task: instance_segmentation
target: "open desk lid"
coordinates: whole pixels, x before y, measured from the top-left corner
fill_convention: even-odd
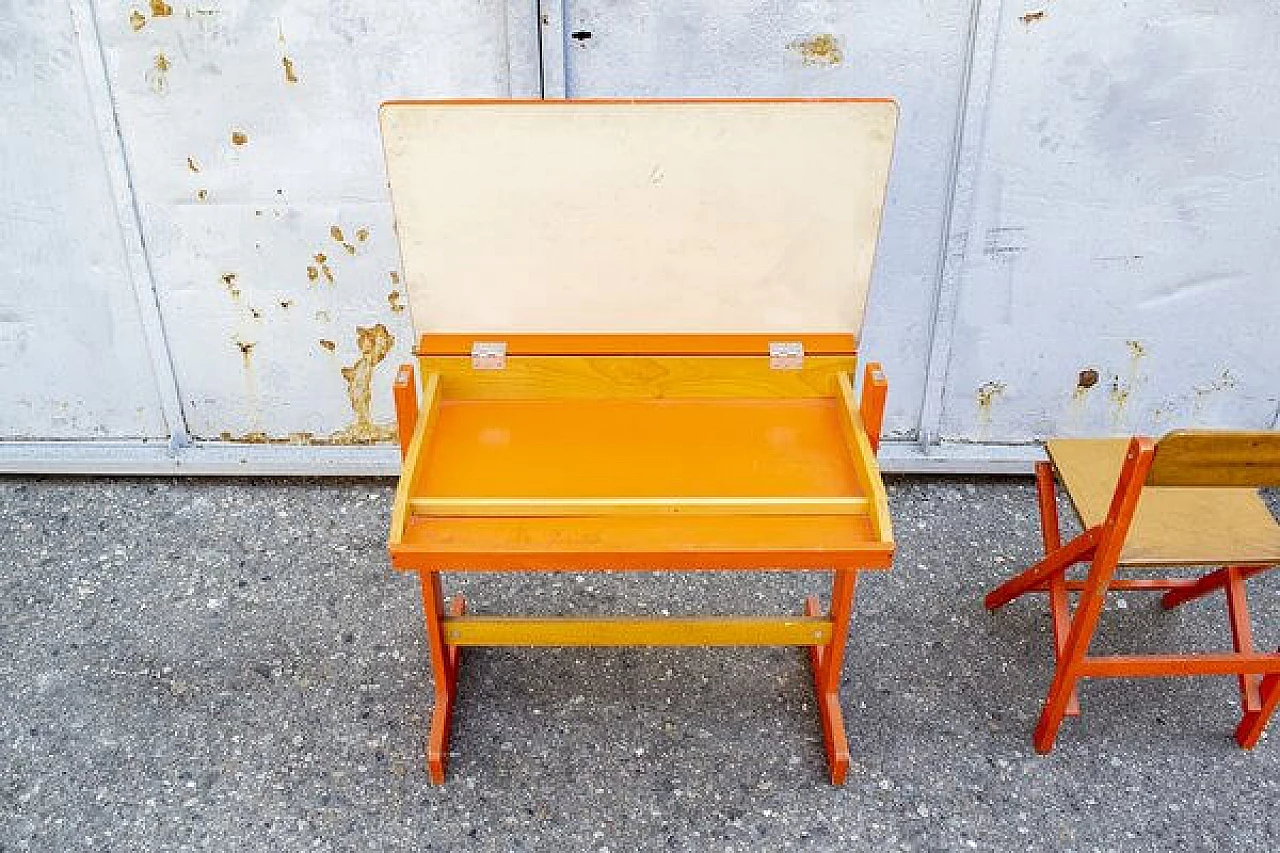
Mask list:
[[[386,103],[380,113],[396,225],[415,332],[421,334],[656,333],[860,333],[892,153],[898,107],[890,100],[693,101],[443,101]]]

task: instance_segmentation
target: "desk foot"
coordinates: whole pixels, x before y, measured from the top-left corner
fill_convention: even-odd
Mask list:
[[[429,774],[432,784],[439,785],[444,783],[448,760],[448,749],[453,709],[457,690],[457,677],[461,651],[459,646],[444,646],[447,669],[447,677],[442,678],[437,674],[434,706],[428,739],[427,756]],[[456,596],[451,600],[450,615],[455,617],[465,615],[465,600],[460,596]]]
[[[837,692],[833,690],[824,690],[823,684],[828,646],[808,646],[807,649],[815,686],[815,696],[823,732],[825,749],[827,753],[832,784],[838,786],[844,783],[850,761],[847,739]],[[816,597],[808,597],[805,604],[805,616],[819,617],[823,615],[819,601]]]

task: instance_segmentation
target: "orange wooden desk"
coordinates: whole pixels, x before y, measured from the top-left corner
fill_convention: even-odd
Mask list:
[[[384,130],[402,252],[420,338],[414,365],[401,366],[394,393],[404,462],[390,529],[391,564],[420,576],[436,691],[427,760],[433,782],[443,782],[462,647],[482,645],[794,645],[808,648],[833,783],[842,783],[850,760],[837,696],[858,570],[890,567],[894,540],[875,454],[888,386],[878,365],[870,365],[855,397],[856,343],[888,163],[894,112],[887,102],[758,104],[737,102],[570,104],[394,104],[384,108]],[[468,614],[460,597],[446,603],[440,575],[447,571],[770,570],[832,570],[829,608],[811,599],[792,616],[726,618],[528,617]],[[864,198],[805,213],[796,183],[813,163],[759,168],[807,128],[844,156],[864,138],[874,161],[845,163],[833,178]],[[546,242],[561,238],[535,224],[567,216],[600,231],[584,250],[629,259],[632,281],[608,283],[576,264],[569,244],[548,260]],[[563,177],[595,159],[604,165],[592,183],[547,184],[474,149],[487,145],[537,147],[548,142],[541,167]],[[672,325],[770,327],[767,306],[797,286],[802,310],[779,310],[819,331],[687,332]],[[725,297],[784,261],[797,271],[771,294]],[[502,247],[474,263],[498,265],[478,274],[465,252],[476,232]],[[524,306],[504,328],[465,330],[475,316],[507,316],[511,302]],[[719,164],[725,146],[744,146],[755,166]],[[726,194],[769,201],[741,212],[714,201]],[[822,235],[838,233],[856,246],[822,254]],[[753,133],[725,136],[724,126],[746,121]],[[478,205],[474,186],[482,181],[495,195]],[[553,322],[592,330],[551,332]],[[697,240],[698,228],[721,236],[719,241]],[[662,296],[673,274],[680,292]]]

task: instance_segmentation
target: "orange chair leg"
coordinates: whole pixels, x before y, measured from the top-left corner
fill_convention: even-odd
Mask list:
[[[1225,589],[1234,650],[1238,653],[1247,654],[1254,652],[1251,626],[1243,577],[1244,571],[1238,567],[1228,567],[1222,571],[1226,571],[1227,584]],[[1254,674],[1242,674],[1238,678],[1243,713],[1260,711],[1262,704],[1260,690],[1261,676]]]
[[[1260,708],[1256,711],[1245,711],[1235,733],[1236,742],[1244,749],[1252,749],[1257,743],[1269,720],[1280,704],[1280,674],[1273,673],[1266,676],[1261,682],[1260,689],[1262,700]]]
[[[1078,536],[1022,573],[1007,581],[988,593],[983,602],[988,610],[995,610],[1027,592],[1035,590],[1056,574],[1063,573],[1074,564],[1089,559],[1093,554],[1098,544],[1099,528],[1093,528]]]
[[[445,611],[439,572],[424,572],[420,574],[425,619],[433,674],[435,699],[427,747],[428,770],[432,784],[443,784],[447,767],[451,723],[457,683],[457,671],[460,658],[459,648],[445,644],[443,629]],[[462,615],[466,604],[460,596],[452,600],[451,615]]]
[[[840,676],[852,608],[856,577],[855,570],[836,570],[833,584],[831,616],[833,627],[830,645],[807,647],[815,684],[815,693],[829,764],[832,785],[842,785],[845,780],[850,760],[848,745],[839,702]],[[817,599],[811,596],[806,602],[805,613],[809,616],[821,616],[821,608]]]
[[[1033,737],[1034,748],[1042,754],[1051,751],[1082,670],[1087,651],[1102,610],[1107,589],[1115,573],[1123,543],[1137,506],[1139,497],[1154,455],[1154,442],[1149,439],[1136,438],[1131,441],[1107,518],[1101,528],[1106,532],[1100,537],[1064,647],[1055,667],[1055,674]]]
[[[1164,609],[1172,609],[1190,601],[1200,598],[1226,586],[1229,582],[1229,572],[1227,567],[1205,575],[1193,584],[1186,586],[1173,587],[1161,597],[1161,604]],[[1271,567],[1269,566],[1254,566],[1250,567],[1236,567],[1242,581]]]
[[[1038,462],[1035,468],[1038,507],[1045,555],[1049,555],[1060,549],[1062,545],[1052,466],[1047,462]],[[1048,590],[1055,654],[1055,659],[1061,660],[1071,622],[1070,603],[1064,571],[1050,576]],[[1065,714],[1069,716],[1078,716],[1080,712],[1077,691],[1073,690]]]

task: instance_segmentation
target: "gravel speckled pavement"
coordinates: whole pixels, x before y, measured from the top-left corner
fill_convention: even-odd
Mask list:
[[[1031,480],[896,479],[889,484],[900,554],[892,573],[862,575],[842,691],[853,761],[846,787],[830,788],[804,653],[793,649],[476,649],[465,653],[449,783],[429,785],[422,756],[431,695],[416,583],[388,568],[384,547],[391,495],[390,482],[0,479],[0,851],[605,850],[1265,850],[1280,850],[1280,738],[1274,728],[1251,755],[1234,747],[1237,695],[1232,678],[1086,682],[1081,692],[1083,717],[1067,721],[1051,757],[1035,756],[1029,740],[1050,671],[1050,641],[1044,600],[1024,599],[991,616],[980,605],[986,588],[1040,555]],[[462,591],[477,612],[799,612],[804,594],[824,590],[825,576],[805,574],[448,575],[447,592]],[[1109,601],[1100,650],[1220,649],[1228,635],[1220,596],[1163,613],[1154,595],[1129,593]],[[1280,646],[1279,571],[1250,582],[1257,640],[1265,649]]]

